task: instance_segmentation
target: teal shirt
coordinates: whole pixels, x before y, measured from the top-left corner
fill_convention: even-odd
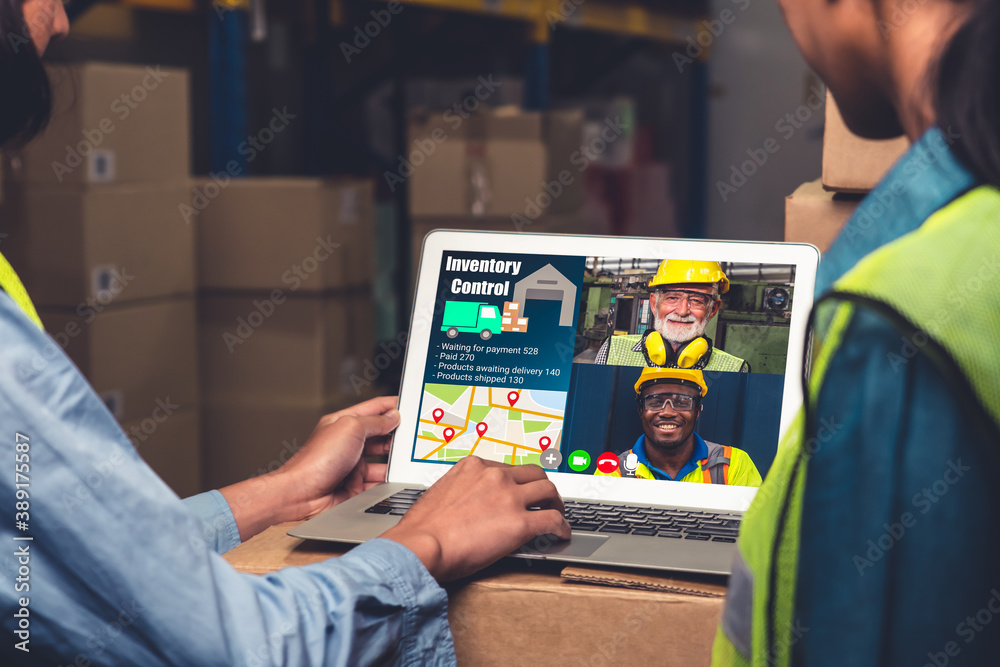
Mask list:
[[[935,365],[920,353],[902,368],[888,363],[889,355],[901,353],[901,335],[881,316],[859,309],[830,365],[818,396],[817,415],[838,426],[810,460],[806,478],[795,616],[799,628],[791,634],[794,665],[993,665],[1000,650],[1000,559],[1000,506],[995,480],[1000,443],[983,442]],[[933,213],[976,185],[974,178],[953,157],[940,130],[932,129],[922,137],[859,207],[820,265],[816,295],[821,296],[865,255],[920,226]],[[969,225],[1000,224],[1000,220],[969,220]],[[981,333],[1000,339],[996,330]],[[988,614],[992,624],[981,625]]]

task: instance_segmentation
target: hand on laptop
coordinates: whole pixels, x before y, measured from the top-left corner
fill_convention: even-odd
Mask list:
[[[303,446],[290,460],[277,470],[221,489],[232,510],[243,541],[275,523],[310,518],[376,484],[385,482],[386,464],[368,464],[363,456],[387,454],[389,446],[389,434],[398,426],[400,417],[396,409],[397,397],[379,397],[323,417]]]
[[[534,465],[510,466],[470,456],[461,460],[423,495],[403,517],[401,522],[380,536],[401,543],[416,554],[434,577],[440,581],[449,581],[472,573],[509,554],[535,536],[550,533],[565,539],[570,539],[571,530],[563,515],[564,507],[554,484],[548,480],[542,468]],[[542,507],[541,511],[529,511],[528,507]]]

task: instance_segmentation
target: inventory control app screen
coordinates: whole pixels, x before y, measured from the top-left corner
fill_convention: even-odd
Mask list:
[[[671,438],[699,443],[700,451],[720,446],[732,462],[722,483],[755,486],[766,475],[777,449],[795,280],[795,266],[777,264],[718,262],[712,258],[680,259],[657,257],[624,258],[446,251],[441,260],[412,461],[452,464],[469,455],[511,464],[537,464],[548,470],[581,475],[613,475],[661,480],[652,458],[676,444]],[[646,342],[658,338],[677,351],[696,339],[703,339],[695,366],[707,389],[694,408],[653,407],[639,400],[636,387],[643,369],[655,363],[677,369],[676,361],[654,362]],[[678,284],[690,271],[707,271],[691,285]],[[714,285],[709,299],[696,291]]]
[[[584,257],[448,252],[443,257],[436,312],[433,321],[413,460],[452,463],[468,455],[514,464],[539,463],[546,450],[560,451],[577,322]]]

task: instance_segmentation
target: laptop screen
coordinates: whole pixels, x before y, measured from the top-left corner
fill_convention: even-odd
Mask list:
[[[675,256],[564,255],[442,249],[436,271],[433,313],[429,317],[416,426],[409,450],[411,463],[451,465],[469,454],[510,464],[536,464],[559,475],[591,478],[587,488],[602,489],[609,483],[643,485],[641,496],[650,498],[650,490],[692,485],[758,487],[777,452],[788,368],[801,369],[801,360],[789,364],[793,310],[798,316],[796,282],[802,267],[794,262],[754,262],[692,252],[698,245]],[[811,303],[811,278],[806,301]]]

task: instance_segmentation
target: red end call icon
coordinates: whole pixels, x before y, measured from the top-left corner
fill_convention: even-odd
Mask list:
[[[611,474],[618,468],[619,462],[618,456],[611,452],[603,452],[598,458],[596,462],[597,469],[602,473],[607,474]]]

